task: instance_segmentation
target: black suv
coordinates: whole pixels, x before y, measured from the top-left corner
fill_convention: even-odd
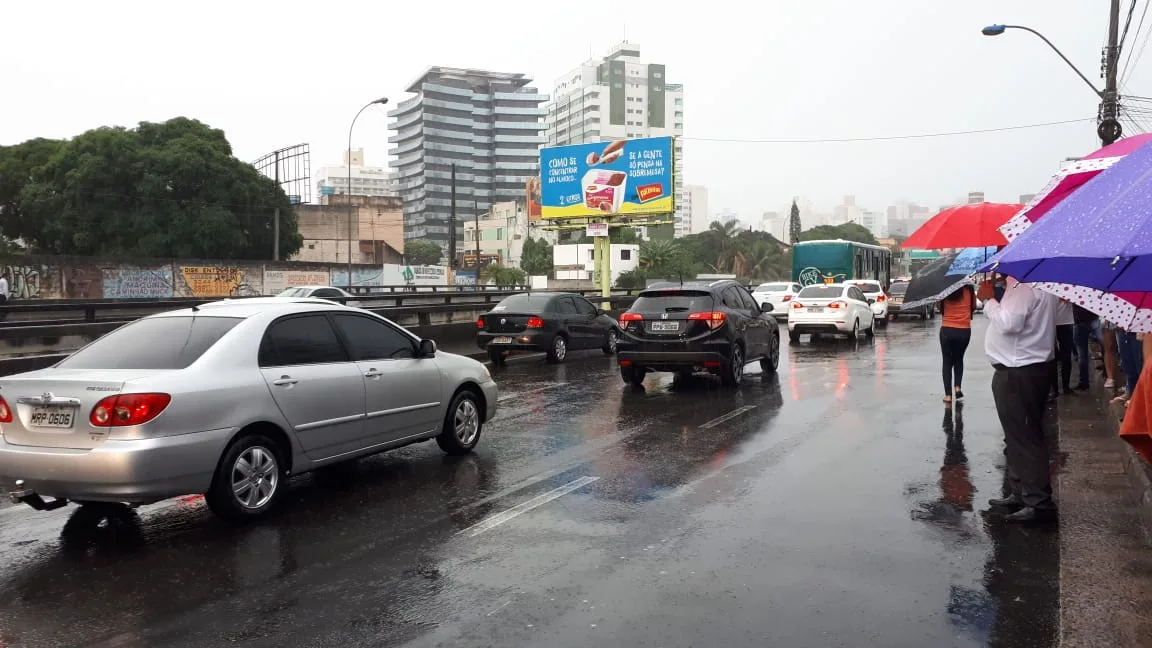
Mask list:
[[[648,371],[667,371],[685,375],[700,371],[718,374],[725,386],[736,386],[741,380],[745,363],[759,361],[765,374],[777,372],[780,355],[780,334],[778,324],[771,315],[772,304],[760,306],[745,287],[732,280],[659,284],[650,287],[640,294],[630,309],[620,316],[620,336],[617,342],[618,361],[623,380],[639,386]]]

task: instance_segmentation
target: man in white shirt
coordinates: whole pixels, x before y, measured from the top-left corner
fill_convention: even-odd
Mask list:
[[[1056,311],[1059,298],[1008,277],[1002,298],[996,299],[992,282],[983,283],[977,296],[985,302],[984,312],[989,321],[985,339],[985,349],[996,371],[991,385],[997,411],[1005,434],[1008,475],[1012,490],[1006,497],[988,501],[994,507],[1012,509],[1004,520],[1012,522],[1054,521],[1056,510],[1050,482],[1049,452],[1043,424],[1048,394],[1055,378]]]
[[[10,292],[9,284],[7,278],[1,275],[0,276],[0,305],[6,304],[9,300]]]

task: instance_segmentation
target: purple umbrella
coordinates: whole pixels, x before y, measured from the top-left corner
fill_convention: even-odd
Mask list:
[[[1078,285],[1110,292],[1152,291],[1152,144],[1146,144],[1095,177],[1045,215],[991,259],[984,268],[1010,275],[1023,282],[1053,282]]]

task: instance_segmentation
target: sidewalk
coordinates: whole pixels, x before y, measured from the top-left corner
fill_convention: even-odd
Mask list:
[[[1060,645],[1064,648],[1152,648],[1152,544],[1146,522],[1152,521],[1152,483],[1147,480],[1152,471],[1118,437],[1119,421],[1098,379],[1090,392],[1061,397],[1058,405],[1060,461],[1057,484],[1061,512],[1060,535]]]

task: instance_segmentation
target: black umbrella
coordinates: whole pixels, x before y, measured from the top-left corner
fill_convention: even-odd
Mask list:
[[[904,311],[941,301],[962,287],[973,283],[967,275],[947,274],[960,253],[953,253],[941,256],[920,270],[912,279],[907,289],[901,310]]]

